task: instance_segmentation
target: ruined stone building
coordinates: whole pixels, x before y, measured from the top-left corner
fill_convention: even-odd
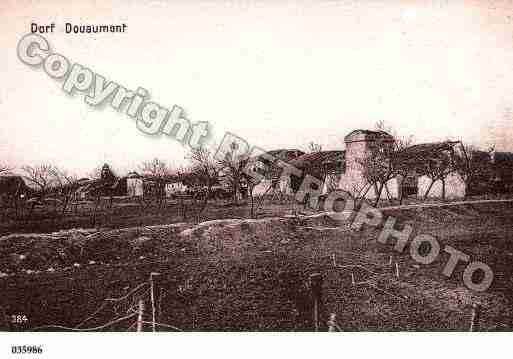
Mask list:
[[[262,195],[267,194],[272,195],[277,193],[289,195],[292,194],[291,177],[282,176],[283,167],[280,162],[284,162],[288,164],[305,153],[297,149],[279,149],[267,152],[266,154],[255,159],[254,165],[256,170],[262,175],[263,179],[255,187],[253,191],[254,195]]]
[[[455,167],[455,158],[459,155],[458,150],[459,142],[443,142],[419,144],[399,149],[395,145],[394,137],[383,131],[356,130],[345,136],[346,152],[345,150],[346,172],[341,176],[338,188],[354,195],[372,199],[376,198],[379,186],[370,184],[368,178],[373,176],[368,167],[377,166],[376,172],[384,172],[390,168],[390,177],[384,185],[381,194],[381,199],[396,199],[408,196],[415,196],[421,198],[428,197],[461,198],[465,197],[466,185]],[[379,164],[380,159],[384,162],[392,162],[391,166],[386,163]],[[379,156],[379,152],[385,152],[384,156]],[[368,159],[377,153],[373,160]]]
[[[358,129],[351,132],[344,138],[346,148],[345,155],[345,170],[339,179],[338,189],[346,191],[357,197],[364,196],[371,199],[376,197],[376,188],[373,187],[366,178],[365,172],[366,168],[366,161],[373,153],[386,150],[394,145],[394,138],[389,134],[383,131],[375,131]],[[398,198],[399,188],[399,183],[395,177],[385,184],[384,192],[388,191],[388,195],[394,198]]]

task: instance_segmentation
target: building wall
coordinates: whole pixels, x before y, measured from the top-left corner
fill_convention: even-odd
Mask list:
[[[337,189],[340,181],[341,175],[339,174],[328,174],[323,185],[322,194],[328,194],[333,191]]]
[[[365,136],[360,135],[348,141],[345,141],[346,145],[346,152],[345,156],[346,164],[346,171],[341,175],[338,188],[348,192],[356,196],[365,186],[366,182],[363,178],[362,173],[363,166],[359,161],[365,158],[369,152],[368,143],[365,139]]]
[[[460,176],[455,173],[451,173],[446,179],[446,199],[451,199],[464,198],[466,190],[466,186]],[[424,198],[424,196],[429,187],[431,180],[428,176],[420,176],[418,179],[418,192],[417,194],[418,198]],[[439,180],[434,183],[428,195],[428,198],[441,198],[442,196],[443,188],[442,181]]]
[[[381,199],[388,199],[388,196],[393,199],[397,199],[399,198],[400,188],[401,188],[400,183],[401,181],[397,178],[393,178],[386,183],[386,188],[382,189]],[[375,199],[377,195],[373,188],[371,190],[367,196],[367,198],[371,199]],[[387,193],[388,190],[388,195]]]
[[[279,189],[282,194],[291,195],[295,194],[294,193],[292,188],[290,176],[286,178],[280,178],[279,184],[278,185]]]
[[[176,194],[185,192],[186,188],[186,186],[181,182],[175,182],[173,183],[167,183],[165,187],[165,191],[166,197],[171,197]]]
[[[346,159],[346,171],[340,177],[338,188],[348,192],[355,196],[362,195],[368,186],[367,182],[363,176],[363,166],[361,162],[371,153],[371,146],[373,146],[375,142],[367,138],[366,134],[357,134],[346,139]],[[386,183],[389,194],[392,198],[398,198],[400,186],[400,181],[393,179]],[[372,186],[367,192],[365,197],[369,199],[376,198],[376,191]],[[388,198],[385,189],[383,189],[382,198]]]
[[[254,188],[253,192],[254,196],[262,195],[266,193],[269,194],[273,193],[273,189],[270,189],[272,183],[272,179],[264,179]],[[293,194],[293,192],[290,181],[290,177],[286,179],[280,179],[277,190],[281,193],[289,195]]]
[[[127,193],[129,196],[136,197],[142,197],[144,194],[143,180],[140,178],[128,178],[127,181]]]
[[[346,172],[361,172],[363,166],[359,161],[363,159],[369,155],[370,150],[367,142],[363,138],[359,138],[352,142],[346,142]]]
[[[361,196],[368,189],[369,185],[363,178],[360,172],[354,172],[346,173],[341,177],[338,188],[342,190],[350,193],[354,196]],[[398,199],[401,187],[401,182],[399,178],[393,178],[386,183],[386,190],[384,186],[381,196],[381,199],[387,199],[389,196],[394,199]],[[370,186],[364,198],[371,199],[375,199],[377,195],[376,191],[373,186]],[[388,197],[387,195],[387,189],[388,190]]]
[[[348,167],[346,168],[346,172],[341,175],[338,188],[342,190],[350,193],[354,196],[356,196],[363,191],[366,185],[366,181],[363,178],[361,170]]]
[[[262,195],[267,192],[267,193],[271,193],[271,190],[268,190],[271,185],[271,180],[269,179],[264,179],[259,183],[257,184],[253,190],[253,194],[254,196],[258,196]]]

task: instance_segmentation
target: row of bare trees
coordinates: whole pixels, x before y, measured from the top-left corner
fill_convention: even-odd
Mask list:
[[[210,198],[214,197],[213,186],[219,186],[225,188],[229,193],[233,205],[239,205],[241,198],[248,198],[249,216],[254,219],[256,210],[262,203],[255,203],[255,199],[254,190],[261,180],[262,176],[257,175],[255,165],[256,158],[250,158],[246,153],[240,153],[237,143],[231,143],[223,157],[217,159],[209,149],[200,149],[192,150],[189,158],[192,162],[190,173],[194,174],[201,184],[204,190],[201,205],[197,206],[198,210],[196,215],[200,214],[205,208]]]
[[[364,182],[354,184],[353,195],[356,200],[363,201],[371,189],[376,193],[372,204],[376,206],[383,197],[393,200],[386,183],[395,178],[405,178],[413,173],[417,176],[427,176],[431,181],[424,195],[426,199],[434,184],[439,180],[442,184],[442,197],[445,197],[445,180],[452,173],[457,173],[468,186],[478,180],[489,175],[490,171],[487,161],[477,155],[478,151],[474,148],[460,143],[448,141],[434,147],[416,151],[411,150],[412,138],[402,138],[394,134],[391,138],[378,139],[366,157],[360,160]],[[194,191],[187,202],[179,195],[180,211],[184,220],[191,218],[199,221],[214,193],[214,188],[220,186],[228,187],[233,204],[237,205],[241,197],[247,197],[251,217],[255,216],[255,211],[259,204],[255,204],[254,190],[259,181],[257,177],[248,172],[252,159],[240,154],[234,142],[223,158],[216,158],[211,151],[205,148],[192,149],[187,158],[191,165],[187,168],[176,169],[165,161],[158,158],[143,162],[139,167],[145,181],[151,184],[152,191],[151,198],[159,209],[165,208],[166,184],[173,182],[186,183]],[[26,201],[28,205],[28,216],[32,215],[36,206],[43,203],[53,203],[55,213],[64,216],[71,203],[76,202],[75,194],[83,184],[76,175],[50,164],[42,164],[35,166],[25,166],[21,168],[23,178],[28,185]],[[91,175],[91,180],[96,182],[97,201],[95,207],[95,217],[102,190],[111,195],[111,203],[117,177],[111,172],[109,182],[103,178],[102,169],[98,168]],[[309,144],[310,152],[322,152],[322,146],[313,142]],[[376,129],[389,133],[394,132],[382,122],[376,124]],[[0,174],[11,172],[12,168],[0,164]],[[402,190],[398,192],[399,202],[403,202]],[[460,151],[454,151],[455,144],[459,145]]]
[[[187,183],[192,190],[189,201],[185,201],[183,197],[178,195],[183,219],[193,218],[199,221],[213,195],[213,188],[219,185],[221,181],[232,189],[233,199],[236,203],[243,184],[248,182],[243,176],[241,170],[242,163],[235,157],[219,160],[214,158],[213,154],[210,150],[203,148],[191,150],[187,158],[191,165],[187,168],[175,169],[164,160],[157,158],[142,163],[138,169],[146,187],[144,199],[140,202],[146,210],[153,200],[157,208],[161,209],[165,208],[166,185],[174,182]],[[31,217],[35,209],[39,205],[53,206],[55,214],[64,216],[71,203],[76,202],[79,198],[74,198],[79,188],[84,186],[84,182],[69,172],[47,163],[34,166],[22,166],[17,177],[23,178],[23,182],[27,184],[25,193],[22,197],[28,212],[27,217]],[[90,174],[90,178],[84,180],[94,198],[94,218],[100,205],[101,197],[110,197],[110,203],[112,207],[112,199],[115,194],[120,179],[105,165],[93,170]],[[7,166],[0,166],[0,173],[7,173],[14,169]],[[109,172],[106,176],[105,171]]]

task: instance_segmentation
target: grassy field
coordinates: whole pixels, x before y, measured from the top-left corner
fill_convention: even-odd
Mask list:
[[[191,223],[147,227],[151,224],[179,222],[172,210],[148,221],[128,213],[120,226],[135,228],[85,232],[71,231],[52,236],[12,235],[0,239],[0,289],[2,293],[0,304],[8,319],[2,326],[7,330],[26,330],[51,323],[74,328],[95,312],[80,328],[92,328],[132,313],[139,298],[148,298],[148,286],[121,300],[106,302],[106,298],[121,297],[149,279],[149,272],[159,272],[162,276],[159,321],[186,330],[297,330],[312,330],[312,309],[308,280],[310,274],[317,272],[324,276],[323,291],[322,322],[326,323],[329,313],[336,313],[338,325],[344,330],[468,330],[472,303],[482,304],[481,330],[511,330],[513,315],[511,311],[513,246],[510,241],[513,219],[513,205],[509,203],[461,204],[454,207],[384,210],[385,214],[394,216],[403,224],[411,224],[416,232],[432,234],[443,244],[448,244],[491,266],[495,274],[493,285],[484,293],[470,292],[461,280],[463,267],[459,265],[451,279],[442,275],[442,269],[449,255],[444,253],[431,265],[419,265],[411,260],[407,248],[401,255],[376,240],[380,229],[371,228],[355,231],[326,217],[282,217],[291,210],[287,205],[265,206],[263,218],[256,220],[240,219],[246,216],[247,207],[227,207],[221,204],[210,209],[207,218],[232,218],[195,225]],[[133,330],[134,317],[100,330]],[[17,314],[27,315],[25,323],[11,323],[9,317]],[[395,265],[389,265],[390,257],[400,266],[400,277],[395,279]],[[364,269],[333,267],[333,255],[339,266],[358,265]],[[355,278],[356,285],[352,285],[351,272]]]

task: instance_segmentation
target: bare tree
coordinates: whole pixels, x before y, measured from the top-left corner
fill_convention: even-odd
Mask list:
[[[234,204],[238,204],[238,196],[244,192],[245,180],[247,179],[244,173],[245,167],[248,161],[248,157],[244,154],[242,156],[238,151],[238,146],[235,142],[230,145],[230,150],[225,154],[224,158],[218,161],[218,166],[220,169],[220,177],[230,185]]]
[[[13,168],[3,163],[0,163],[0,174],[5,173],[9,173]]]
[[[187,209],[186,202],[184,197],[186,193],[181,191],[177,195],[180,211],[183,221],[187,221]],[[191,171],[184,167],[180,167],[180,168],[176,170],[176,180],[184,186],[187,181],[187,176]]]
[[[311,153],[321,152],[322,150],[322,145],[319,144],[312,141],[308,144],[308,151]]]
[[[259,181],[255,180],[256,179],[252,177],[245,174],[242,176],[244,176],[248,191],[248,194],[250,198],[250,218],[255,218],[255,209],[254,190],[257,185],[258,185]]]
[[[368,156],[359,161],[363,168],[363,176],[365,180],[370,186],[361,186],[359,193],[365,197],[369,190],[373,187],[375,194],[375,199],[373,205],[377,206],[384,192],[387,196],[389,201],[392,202],[392,198],[387,183],[394,178],[401,177],[405,179],[412,170],[412,167],[409,162],[405,160],[405,154],[407,150],[411,145],[413,141],[413,136],[407,137],[401,137],[389,126],[383,121],[378,121],[375,125],[375,129],[389,134],[393,140],[384,137],[377,139]],[[403,199],[401,186],[398,186],[400,204]]]
[[[426,200],[433,186],[437,181],[441,181],[442,187],[442,199],[445,199],[446,195],[446,179],[448,175],[455,171],[455,166],[451,143],[447,142],[447,148],[436,148],[424,155],[417,168],[418,173],[421,175],[426,175],[431,181],[423,197]]]
[[[257,165],[258,159],[252,158],[254,159],[249,159],[243,161],[244,167],[242,170],[242,179],[246,186],[250,200],[249,204],[250,208],[250,218],[255,218],[255,210],[261,206],[263,202],[263,196],[255,208],[255,198],[254,191],[256,187],[265,177],[265,171],[262,167]],[[269,191],[272,185],[265,191],[264,195]]]
[[[24,182],[19,178],[0,178],[0,203],[4,210],[2,213],[2,220],[7,214],[10,206],[12,206],[14,210],[14,214],[15,218],[18,218],[19,201],[23,198],[26,193],[27,188]],[[13,168],[5,164],[0,163],[0,175],[12,175],[11,171]]]
[[[61,216],[64,216],[67,208],[74,194],[75,194],[79,187],[78,179],[75,175],[71,174],[65,170],[54,167],[53,174],[57,187],[57,191],[61,198],[62,207],[61,210]]]
[[[384,190],[388,192],[387,183],[397,175],[396,168],[395,154],[393,146],[388,147],[386,146],[375,149],[373,149],[369,155],[359,161],[363,168],[362,175],[365,180],[375,192],[375,198],[373,206],[377,206]]]
[[[31,185],[35,190],[35,198],[31,199],[32,203],[29,214],[29,218],[31,216],[37,203],[42,203],[46,197],[56,185],[55,178],[56,169],[53,165],[44,163],[36,166],[25,166],[22,168],[25,174],[24,177]]]
[[[154,160],[144,162],[141,166],[141,170],[144,175],[146,180],[154,184],[155,188],[155,199],[159,208],[163,208],[162,207],[165,197],[165,192],[166,184],[170,181],[173,174],[169,166],[164,161],[157,158],[152,159]]]
[[[465,196],[467,196],[472,187],[481,183],[488,183],[492,175],[492,169],[490,161],[490,153],[488,152],[478,150],[475,146],[462,144],[464,143],[459,142],[459,147],[460,151],[457,152],[455,156],[455,167],[456,171],[465,184],[466,189]]]
[[[376,131],[382,131],[387,133],[394,138],[394,148],[397,153],[409,147],[413,144],[415,140],[413,135],[405,136],[400,135],[393,127],[387,124],[384,120],[381,120],[376,122],[374,127]]]
[[[395,177],[402,181],[398,184],[398,194],[399,204],[402,204],[404,199],[404,181],[414,172],[416,163],[412,164],[404,158],[408,156],[408,150],[414,141],[412,136],[406,137],[402,137],[398,136],[394,138],[394,149],[391,155],[393,155]]]
[[[220,170],[218,164],[210,150],[200,147],[201,148],[192,149],[188,157],[191,162],[191,168],[188,175],[192,178],[196,188],[192,196],[195,212],[196,221],[200,221],[200,216],[207,206],[209,198],[212,196],[212,187],[219,182],[219,174]]]
[[[365,200],[366,196],[369,191],[373,186],[369,183],[368,182],[365,182],[361,183],[356,183],[352,184],[350,193],[349,191],[347,192],[351,197],[354,203],[355,207],[356,208],[360,208],[362,204]]]

